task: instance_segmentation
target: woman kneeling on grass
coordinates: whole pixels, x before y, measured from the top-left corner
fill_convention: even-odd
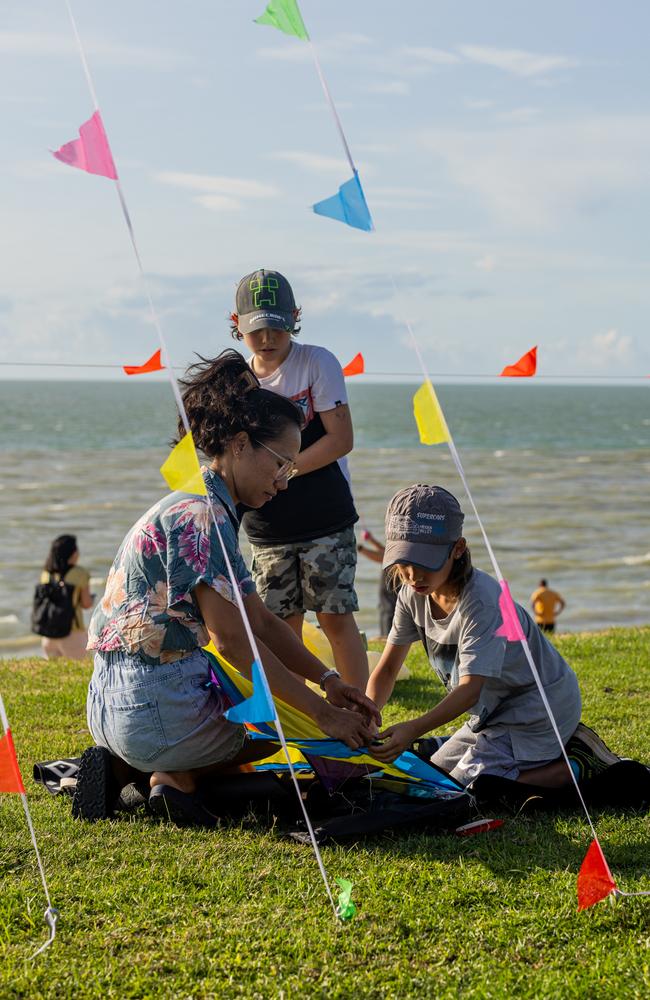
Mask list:
[[[225,351],[218,358],[194,364],[181,384],[185,408],[196,445],[211,461],[204,473],[208,499],[175,491],[145,513],[125,537],[109,574],[105,593],[90,622],[89,648],[95,651],[95,665],[88,696],[88,726],[97,745],[84,753],[72,808],[75,815],[94,820],[110,814],[121,785],[133,779],[126,766],[151,775],[149,803],[153,811],[180,821],[212,825],[216,820],[196,794],[198,778],[222,768],[262,758],[277,751],[263,741],[248,742],[244,727],[225,720],[223,699],[210,683],[210,660],[202,648],[212,639],[218,651],[250,679],[253,658],[209,507],[217,522],[249,616],[273,693],[311,717],[325,733],[356,749],[370,740],[380,715],[366,696],[343,682],[305,649],[292,630],[262,604],[238,548],[236,503],[258,509],[286,485],[300,446],[301,412],[291,401],[261,387],[242,357],[235,351]],[[322,684],[327,700],[316,695],[299,677]]]
[[[539,786],[560,787],[572,781],[521,645],[494,634],[503,622],[499,608],[500,586],[494,578],[472,567],[470,553],[462,533],[464,516],[456,499],[442,487],[414,485],[394,495],[386,515],[386,546],[382,568],[391,569],[396,583],[401,583],[393,624],[382,656],[370,678],[367,693],[381,710],[392,694],[395,679],[413,641],[422,640],[432,666],[449,692],[437,706],[419,717],[391,726],[379,735],[383,745],[372,747],[373,756],[387,763],[427,733],[469,712],[471,718],[435,751],[430,759],[465,786],[484,773]],[[580,724],[581,700],[577,676],[520,605],[515,607],[559,730],[579,778],[587,777],[618,760],[593,731]]]

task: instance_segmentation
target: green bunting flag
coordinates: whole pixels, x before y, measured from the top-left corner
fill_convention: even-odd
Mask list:
[[[356,905],[351,901],[351,897],[353,885],[349,880],[345,879],[336,878],[337,883],[341,889],[338,899],[337,916],[342,920],[348,920],[353,918],[356,913]]]
[[[306,29],[296,0],[270,0],[263,14],[255,19],[255,23],[270,25],[288,34],[304,40],[310,40]]]

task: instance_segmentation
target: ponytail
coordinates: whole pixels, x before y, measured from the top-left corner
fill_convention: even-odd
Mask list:
[[[229,441],[242,431],[248,434],[253,444],[272,442],[290,425],[301,428],[303,423],[302,413],[298,406],[286,397],[263,388],[241,354],[232,349],[227,349],[211,360],[198,355],[199,361],[189,368],[180,383],[183,401],[194,440],[198,449],[210,459],[223,454]],[[186,430],[179,419],[178,433],[181,438]]]

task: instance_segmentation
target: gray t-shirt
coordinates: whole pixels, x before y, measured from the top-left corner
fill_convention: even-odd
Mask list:
[[[431,600],[404,584],[400,590],[388,642],[395,645],[406,645],[426,636],[426,650],[432,666],[447,689],[454,689],[463,675],[478,675],[486,678],[477,702],[470,710],[470,728],[487,736],[507,732],[511,738],[515,756],[522,761],[541,761],[559,756],[558,743],[520,642],[508,642],[494,633],[503,622],[498,603],[501,592],[498,581],[475,568],[455,609],[444,619],[433,618]],[[581,699],[576,675],[552,644],[545,637],[523,608],[515,603],[519,619],[564,744],[568,741],[580,721]]]

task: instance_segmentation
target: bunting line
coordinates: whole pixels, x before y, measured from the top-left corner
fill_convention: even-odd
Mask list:
[[[56,933],[56,927],[59,911],[53,907],[43,863],[38,845],[24,786],[15,755],[10,727],[3,700],[0,693],[0,720],[9,751],[13,753],[13,769],[16,773],[15,777],[16,781],[15,790],[20,796],[36,858],[47,905],[44,915],[44,919],[49,928],[49,936],[45,943],[30,956],[32,960],[49,947],[54,940]]]
[[[155,328],[161,345],[162,353],[171,386],[181,419],[196,456],[196,452],[187,415],[173,370],[170,353],[155,309],[147,278],[140,255],[131,219],[120,182],[116,177],[115,184],[122,211],[145,290]],[[240,590],[213,508],[203,484],[207,505],[220,545],[235,598],[253,654],[253,661],[257,661],[267,685],[270,689],[259,651],[243,601]],[[311,822],[301,794],[297,778],[280,720],[273,700],[275,715],[274,721],[295,789],[307,827],[317,862],[333,912],[337,917],[337,911],[329,881]],[[69,0],[65,0],[73,30],[77,41],[82,63],[95,109],[99,111],[95,90],[81,39]]]

